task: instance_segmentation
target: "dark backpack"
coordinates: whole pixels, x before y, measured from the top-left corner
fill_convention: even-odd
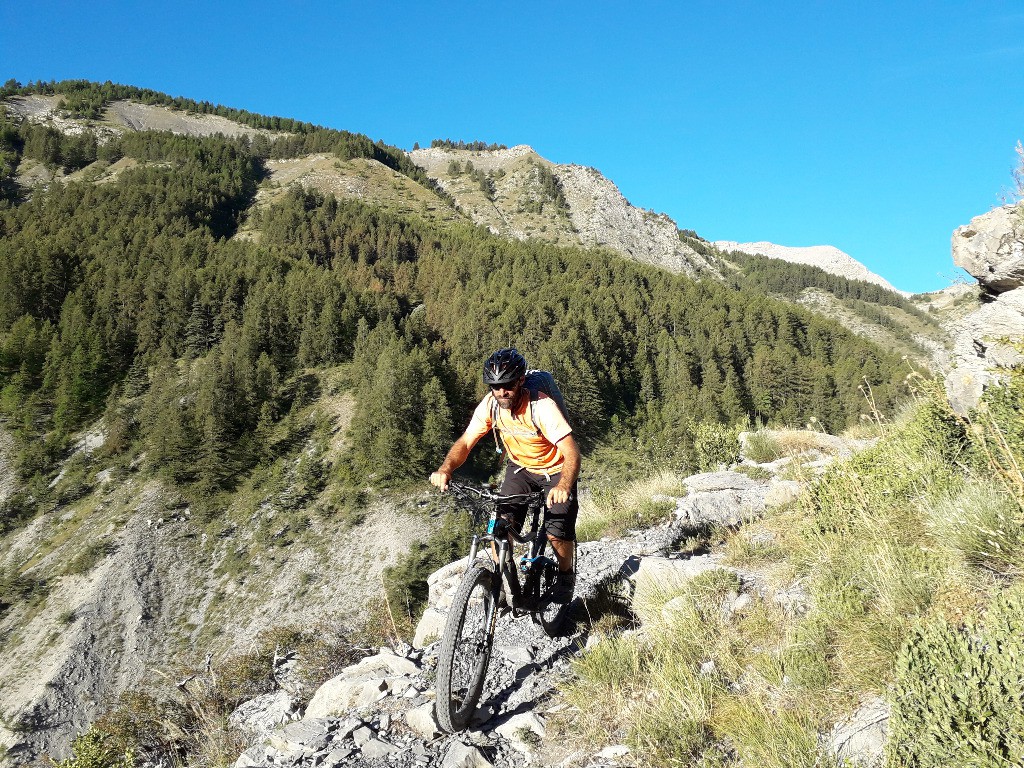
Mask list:
[[[524,386],[528,390],[530,399],[530,413],[531,421],[536,428],[535,409],[535,404],[542,393],[549,397],[555,402],[566,421],[569,422],[568,413],[563,396],[553,376],[549,371],[536,369],[527,370]],[[502,448],[498,436],[497,419],[498,403],[493,401],[491,414],[496,451],[502,454]]]

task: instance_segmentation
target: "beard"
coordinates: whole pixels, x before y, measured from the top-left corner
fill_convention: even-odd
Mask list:
[[[517,388],[512,394],[506,397],[494,395],[494,398],[500,408],[504,410],[511,410],[517,401],[521,393],[521,388]]]

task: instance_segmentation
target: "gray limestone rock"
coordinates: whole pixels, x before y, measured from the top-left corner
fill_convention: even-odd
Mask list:
[[[330,739],[330,732],[335,729],[335,722],[322,718],[313,718],[290,722],[269,736],[269,742],[271,746],[282,752],[294,752],[306,750],[313,752],[324,749]]]
[[[884,761],[884,750],[887,737],[890,707],[884,700],[877,698],[866,702],[851,716],[834,727],[828,738],[828,748],[841,764],[871,768],[882,765]]]
[[[710,492],[726,490],[746,490],[759,485],[758,481],[743,473],[731,471],[709,472],[697,474],[685,478],[684,483],[691,493],[700,492]]]
[[[362,748],[362,746],[375,736],[375,732],[369,727],[364,725],[355,729],[352,734],[353,740],[358,748]]]
[[[546,733],[546,728],[542,718],[531,712],[525,712],[514,715],[503,722],[495,728],[495,732],[510,742],[514,748],[521,752],[532,752],[544,737]]]
[[[440,733],[434,715],[434,704],[429,702],[418,707],[408,710],[405,714],[405,719],[408,726],[418,737],[429,740],[433,738]]]
[[[306,709],[306,717],[323,717],[342,713],[350,709],[368,706],[387,695],[388,687],[387,680],[381,677],[350,676],[347,670],[340,675],[324,683],[313,696]]]
[[[355,754],[355,750],[343,747],[330,750],[324,757],[318,768],[341,768],[350,764],[350,758]]]
[[[483,754],[476,747],[463,744],[459,742],[454,742],[449,747],[440,764],[441,768],[494,768],[493,764],[485,758]]]
[[[376,738],[371,738],[364,743],[361,747],[362,756],[372,760],[378,760],[401,750],[400,748],[386,741]]]
[[[420,667],[412,660],[395,654],[388,651],[364,658],[345,672],[354,675],[361,675],[379,672],[383,672],[389,676],[416,675]]]
[[[270,754],[274,752],[263,745],[254,746],[244,751],[237,759],[234,764],[234,768],[254,768],[267,765],[270,760]]]
[[[682,520],[697,526],[716,525],[731,527],[739,525],[756,516],[763,507],[766,486],[752,487],[749,491],[731,490],[693,493],[677,501],[676,515]]]
[[[954,341],[952,356],[953,369],[946,374],[946,391],[951,405],[956,412],[963,414],[976,406],[985,388],[999,380],[999,373],[994,368],[1024,365],[1024,356],[1002,340],[1018,341],[1024,338],[1024,286],[1001,294],[998,298],[984,305],[963,319]]]
[[[248,735],[250,738],[259,740],[266,739],[280,725],[289,721],[294,710],[294,703],[286,691],[280,690],[275,692],[261,695],[238,706],[229,716],[229,723]]]
[[[413,645],[418,648],[423,648],[439,639],[443,633],[447,618],[447,614],[432,606],[427,606],[417,626],[413,641]]]

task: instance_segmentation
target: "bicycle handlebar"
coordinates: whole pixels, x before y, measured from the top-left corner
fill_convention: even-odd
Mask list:
[[[457,481],[449,480],[448,488],[456,498],[470,503],[473,508],[474,523],[479,522],[482,510],[475,502],[482,501],[495,504],[502,503],[524,503],[535,512],[531,533],[525,536],[508,526],[505,531],[512,539],[522,544],[529,543],[530,537],[537,529],[537,520],[540,509],[546,508],[544,491],[539,491],[523,494],[501,495],[489,489],[470,485]]]
[[[545,497],[543,490],[522,494],[501,495],[489,489],[470,485],[454,480],[449,480],[448,488],[455,496],[466,499],[472,496],[479,500],[498,503],[525,503],[529,505],[532,502],[543,504]]]

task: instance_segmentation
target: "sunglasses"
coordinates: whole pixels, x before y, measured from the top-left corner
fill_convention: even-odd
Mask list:
[[[490,384],[488,385],[491,391],[493,392],[505,390],[506,391],[513,391],[518,385],[514,382],[509,383],[497,384]]]

